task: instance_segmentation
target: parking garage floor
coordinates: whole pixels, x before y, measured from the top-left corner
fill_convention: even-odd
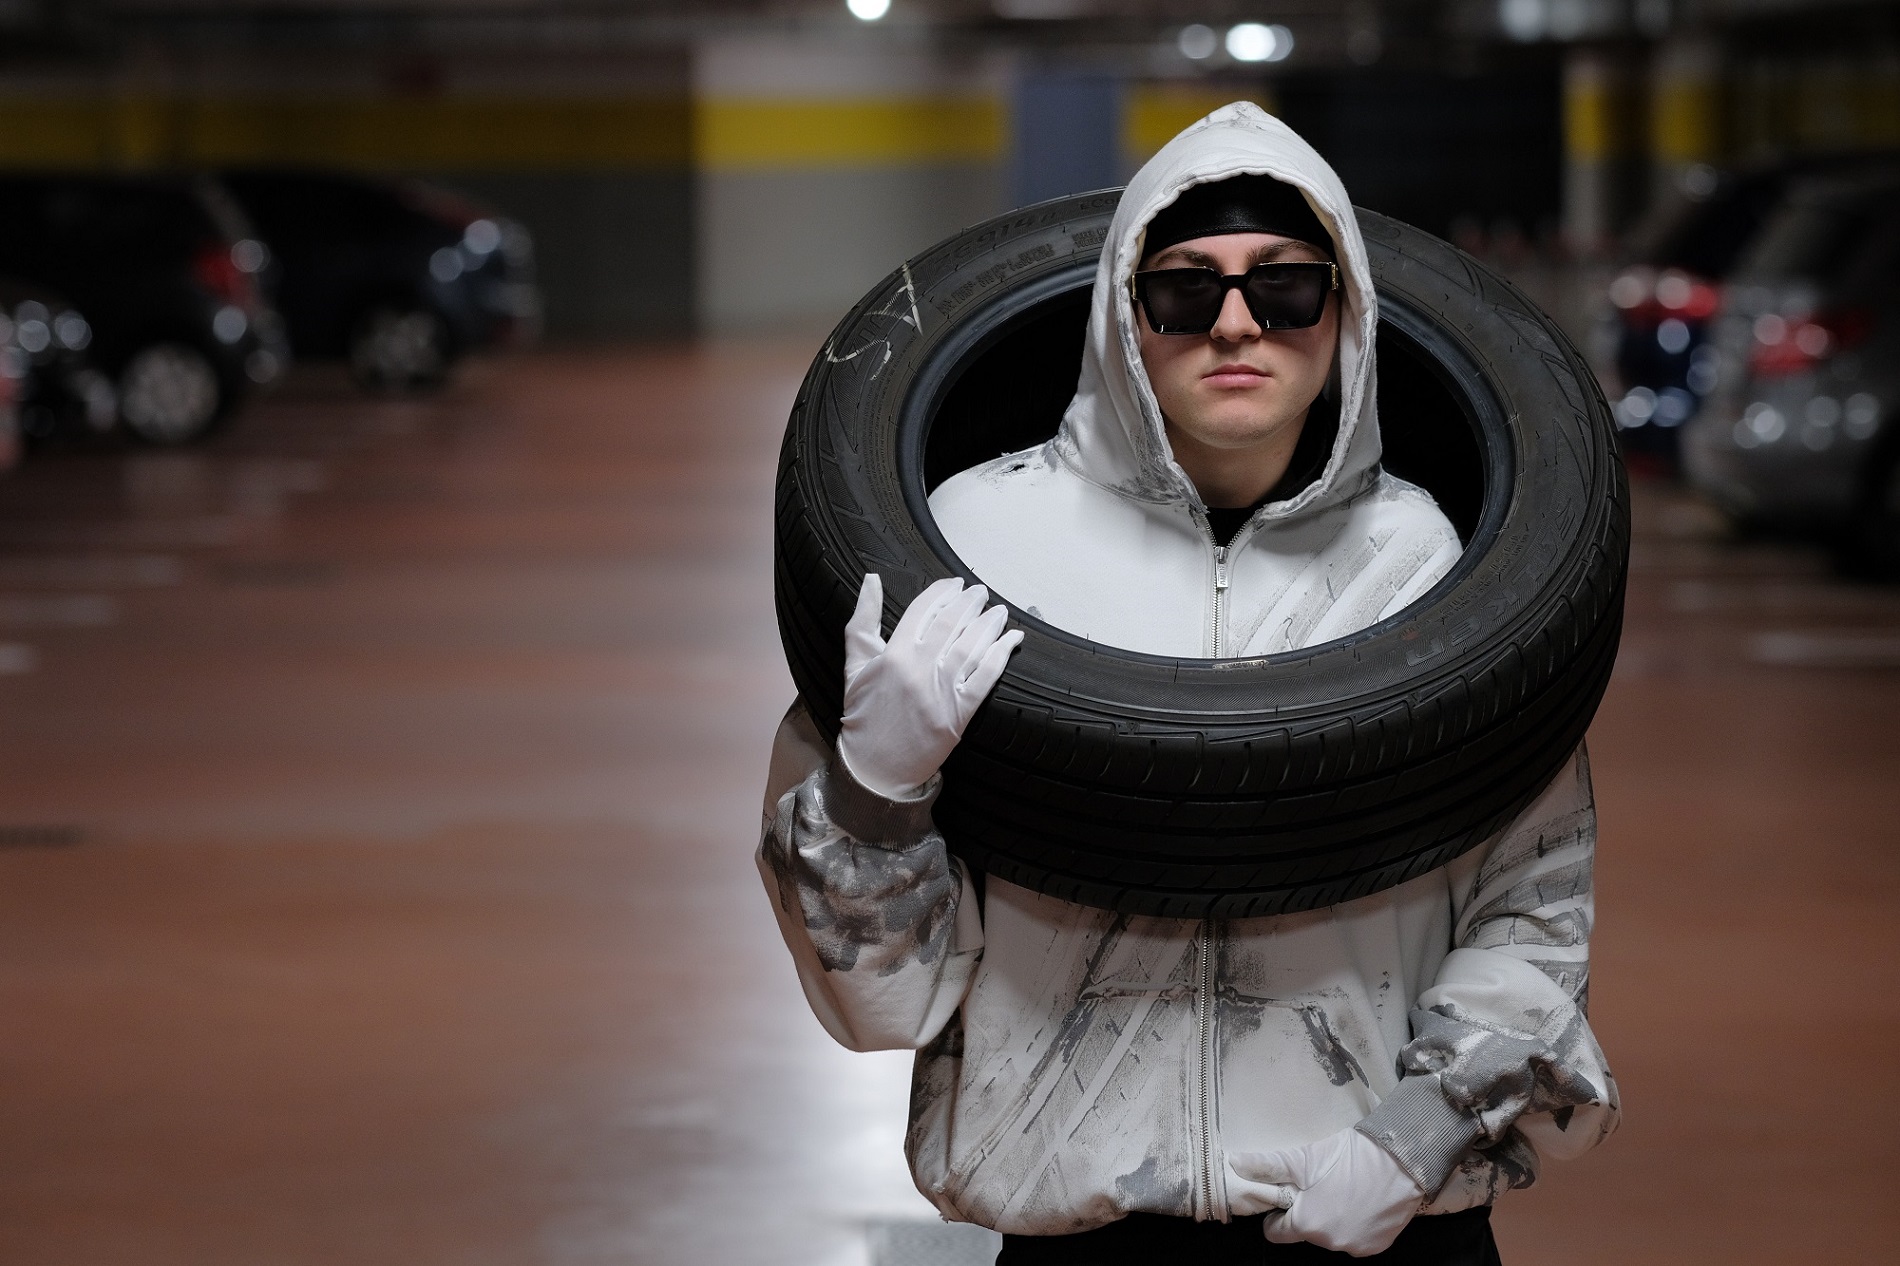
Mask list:
[[[751,862],[768,738],[789,697],[770,598],[771,486],[778,434],[811,346],[785,342],[562,353],[476,366],[432,400],[366,400],[324,374],[303,375],[202,450],[44,452],[0,481],[0,1215],[0,1261],[36,1266],[812,1265],[903,1260],[889,1245],[932,1216],[902,1171],[906,1060],[839,1051],[806,1013]],[[1591,736],[1602,822],[1594,1016],[1625,1093],[1626,1127],[1604,1147],[1506,1200],[1498,1219],[1507,1264],[1887,1262],[1900,1230],[1900,1108],[1891,1086],[1900,1031],[1900,742],[1900,592],[1834,582],[1811,551],[1727,540],[1712,515],[1679,493],[1641,488],[1629,628],[1617,676]]]

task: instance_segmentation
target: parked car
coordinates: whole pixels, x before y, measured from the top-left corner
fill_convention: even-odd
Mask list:
[[[416,182],[308,170],[244,169],[222,172],[222,183],[240,201],[282,270],[277,296],[295,356],[312,359],[346,358],[359,381],[371,389],[417,389],[441,384],[456,359],[471,351],[526,342],[538,332],[540,308],[529,235],[519,225],[441,190]]]
[[[42,287],[0,278],[0,377],[7,378],[16,440],[24,447],[63,433],[98,433],[112,430],[117,418],[117,395],[111,381],[91,363],[88,352],[94,338],[91,324],[79,311]]]
[[[1674,460],[1678,429],[1694,416],[1715,384],[1717,353],[1708,340],[1710,323],[1722,305],[1723,285],[1796,182],[1830,174],[1845,175],[1890,164],[1892,154],[1855,152],[1805,156],[1732,173],[1696,168],[1685,177],[1675,199],[1634,236],[1633,263],[1616,277],[1608,289],[1616,415],[1627,449],[1654,452]]]
[[[257,280],[269,261],[266,250],[249,230],[237,206],[207,178],[48,173],[0,174],[0,272],[61,292],[85,313],[93,328],[92,356],[117,384],[121,422],[135,437],[170,445],[197,439],[229,416],[252,389],[277,378],[288,353],[278,320]]]
[[[1817,529],[1837,536],[1846,562],[1863,571],[1900,577],[1900,431],[1891,420],[1900,400],[1900,162],[1848,176],[1811,177],[1795,183],[1734,272],[1713,340],[1719,357],[1715,392],[1684,438],[1685,467],[1691,481],[1743,521]]]

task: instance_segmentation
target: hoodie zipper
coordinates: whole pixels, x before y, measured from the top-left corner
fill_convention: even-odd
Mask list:
[[[1227,563],[1229,546],[1220,544],[1215,536],[1211,523],[1203,512],[1195,511],[1194,518],[1202,530],[1213,553],[1215,566],[1215,576],[1212,612],[1212,656],[1220,659],[1223,655],[1223,620],[1228,579]]]
[[[1216,940],[1215,923],[1211,919],[1202,921],[1200,937],[1197,1037],[1199,1065],[1198,1093],[1199,1143],[1198,1172],[1201,1211],[1208,1220],[1222,1220],[1215,1209],[1214,1188],[1214,1167],[1211,1116],[1211,1076],[1213,1065],[1214,1012],[1214,955]]]
[[[1215,1209],[1211,1082],[1213,1065],[1216,924],[1211,918],[1201,922],[1198,938],[1199,949],[1196,1028],[1198,1061],[1197,1106],[1199,1141],[1197,1164],[1198,1213],[1210,1220],[1227,1220]],[[1223,631],[1226,593],[1229,581],[1227,566],[1229,546],[1219,544],[1210,523],[1203,517],[1199,520],[1214,554],[1215,570],[1212,615],[1213,657],[1222,658],[1224,650]]]
[[[1223,658],[1223,634],[1225,597],[1228,586],[1227,560],[1228,546],[1216,546],[1215,551],[1215,584],[1213,598],[1213,658]]]

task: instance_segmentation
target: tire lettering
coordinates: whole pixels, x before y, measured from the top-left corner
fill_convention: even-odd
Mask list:
[[[949,294],[947,303],[938,307],[941,312],[959,306],[980,290],[986,289],[1034,264],[1054,258],[1055,250],[1053,245],[1046,243],[1026,250],[1007,260],[998,263],[978,273]]]

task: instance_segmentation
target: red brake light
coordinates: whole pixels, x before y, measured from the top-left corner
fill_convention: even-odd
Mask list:
[[[232,244],[221,241],[212,241],[201,246],[192,258],[194,279],[219,301],[254,313],[259,305],[259,297],[253,278],[239,267],[233,256]]]
[[[1705,320],[1714,315],[1721,305],[1721,291],[1718,285],[1696,280],[1691,282],[1690,290],[1677,315],[1690,319]]]
[[[1863,342],[1872,329],[1872,314],[1862,309],[1840,309],[1793,320],[1768,313],[1756,319],[1749,365],[1750,374],[1757,379],[1791,376],[1809,371],[1840,351],[1849,349]]]
[[[1642,328],[1653,327],[1668,318],[1704,322],[1721,307],[1722,291],[1718,284],[1673,268],[1656,275],[1646,269],[1632,269],[1620,275],[1611,285],[1609,294],[1613,303],[1626,314],[1632,324]]]

